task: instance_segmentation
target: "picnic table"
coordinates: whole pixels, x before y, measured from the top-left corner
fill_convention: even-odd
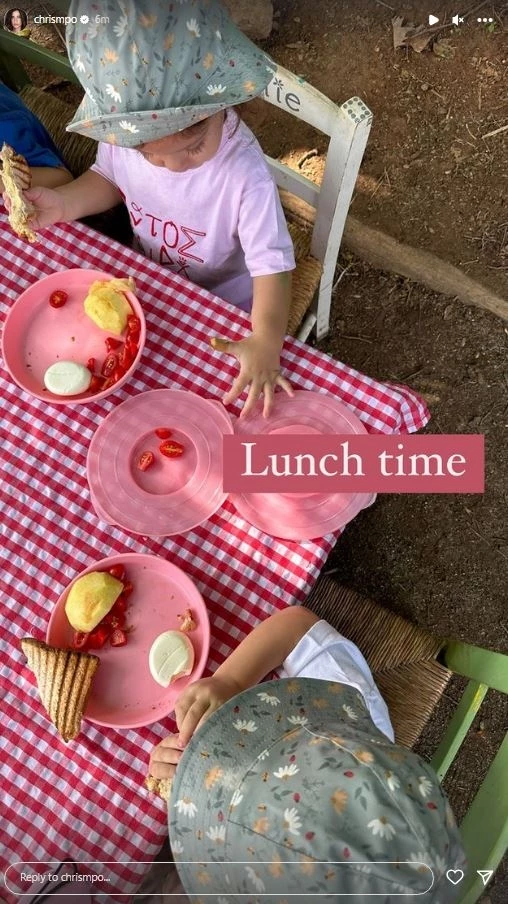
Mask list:
[[[180,536],[153,538],[133,535],[99,521],[91,504],[86,476],[86,453],[92,436],[104,417],[125,399],[148,390],[165,387],[188,390],[219,401],[230,386],[236,370],[235,358],[214,353],[208,342],[214,333],[239,340],[250,329],[247,315],[146,258],[79,223],[45,229],[38,244],[30,245],[14,236],[0,206],[0,304],[2,321],[20,293],[34,282],[55,271],[78,267],[107,271],[117,277],[134,276],[147,323],[147,343],[135,375],[116,392],[101,401],[77,406],[53,406],[19,389],[3,366],[0,376],[2,486],[0,500],[2,563],[0,574],[0,689],[2,720],[0,765],[1,821],[0,868],[8,880],[0,896],[12,904],[30,887],[20,879],[21,866],[73,858],[110,878],[107,901],[127,900],[142,880],[166,835],[165,806],[142,787],[151,748],[174,728],[170,717],[146,728],[117,731],[84,721],[79,739],[66,745],[60,740],[43,709],[20,647],[20,638],[30,635],[44,641],[49,616],[60,594],[80,571],[107,556],[135,552],[163,556],[185,571],[197,585],[208,607],[212,635],[207,674],[215,669],[253,626],[277,609],[304,602],[339,534],[301,543],[271,538],[242,519],[229,500],[204,524]],[[287,338],[281,361],[295,388],[331,393],[350,406],[371,432],[409,433],[420,429],[429,417],[423,401],[406,387],[379,383],[299,341]],[[237,415],[242,407],[237,402],[230,411]]]

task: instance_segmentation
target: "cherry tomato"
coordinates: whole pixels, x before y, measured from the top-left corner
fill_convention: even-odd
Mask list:
[[[100,649],[104,646],[110,635],[111,631],[109,626],[101,623],[88,635],[88,649]]]
[[[127,372],[134,360],[135,354],[132,354],[126,342],[118,354],[119,366],[123,368],[124,372]]]
[[[141,324],[139,319],[136,315],[132,314],[127,317],[127,334],[139,334],[141,328]]]
[[[125,371],[124,368],[119,365],[115,369],[112,375],[112,378],[114,382],[115,383],[119,382],[125,375]]]
[[[164,427],[160,427],[155,429],[155,433],[159,438],[163,439],[167,439],[172,436],[172,431],[169,429]]]
[[[125,570],[123,564],[117,563],[119,564],[115,564],[108,569],[108,573],[112,576],[118,580],[123,583],[125,579]]]
[[[103,389],[103,379],[97,375],[93,375],[89,387],[89,391],[95,394],[99,392]]]
[[[75,631],[73,637],[71,645],[73,649],[78,650],[84,650],[88,647],[89,633]]]
[[[114,380],[113,376],[111,376],[104,380],[103,385],[102,383],[101,391],[104,391],[114,386],[116,381]]]
[[[90,357],[86,363],[86,367],[93,373],[95,370],[96,360],[94,357]]]
[[[167,440],[159,445],[159,450],[165,457],[172,458],[180,457],[183,453],[184,449],[183,445],[178,442],[171,440]]]
[[[57,290],[50,294],[49,303],[52,307],[57,308],[64,306],[68,299],[68,295],[65,291],[61,290]]]
[[[112,337],[108,337],[105,341],[106,349],[108,353],[117,350],[122,344],[122,340]]]
[[[120,599],[128,597],[133,591],[134,589],[132,582],[128,581],[124,583],[124,585],[123,590]],[[124,601],[125,603],[125,598]]]
[[[116,647],[125,645],[127,642],[127,634],[120,628],[116,628],[111,635],[110,640],[112,646]]]
[[[128,351],[134,360],[138,352],[138,345],[139,335],[136,336],[132,335],[128,335],[125,344]]]
[[[110,352],[104,361],[101,369],[101,373],[104,377],[108,378],[112,376],[117,366],[118,362],[118,358],[116,354],[112,352]]]
[[[105,616],[101,622],[101,625],[109,626],[112,631],[118,628],[122,629],[125,627],[126,617],[125,613],[115,615],[110,612]]]
[[[117,599],[109,613],[116,617],[119,617],[125,614],[127,607],[127,601],[122,593]]]
[[[145,450],[141,455],[138,462],[138,467],[141,471],[145,471],[153,464],[155,459],[154,454],[149,450]]]

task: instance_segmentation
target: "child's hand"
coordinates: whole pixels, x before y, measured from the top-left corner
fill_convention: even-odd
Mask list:
[[[212,348],[235,355],[240,364],[240,372],[228,394],[224,398],[222,402],[226,405],[238,398],[246,387],[250,384],[247,400],[242,410],[240,417],[248,415],[256,403],[260,395],[264,395],[263,416],[268,417],[272,406],[274,389],[275,385],[280,385],[290,397],[294,393],[288,380],[283,377],[280,372],[280,342],[271,343],[266,337],[259,337],[253,333],[245,339],[239,342],[228,341],[215,336],[211,341]]]
[[[160,779],[173,779],[176,767],[182,755],[183,751],[179,742],[178,735],[170,735],[155,746],[151,754],[149,764],[149,774],[155,778]]]
[[[29,202],[35,210],[29,221],[30,225],[35,231],[58,222],[65,221],[65,216],[64,199],[60,193],[52,189],[40,187],[35,187],[24,192],[24,196],[27,202]],[[10,212],[10,202],[4,192],[3,199],[6,207]]]
[[[199,680],[190,685],[180,696],[176,702],[175,713],[179,735],[178,739],[182,747],[186,745],[194,733],[209,716],[232,697],[241,692],[242,688],[236,681],[216,675],[209,678]]]

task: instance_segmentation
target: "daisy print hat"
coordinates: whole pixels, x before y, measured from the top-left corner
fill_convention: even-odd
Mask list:
[[[72,0],[68,15],[76,21],[67,26],[66,37],[69,60],[85,91],[85,96],[66,130],[124,147],[132,147],[173,134],[228,107],[245,102],[260,94],[272,79],[276,64],[235,26],[219,0],[103,0],[100,6],[100,23],[80,14],[91,10],[80,0]]]
[[[374,725],[360,694],[353,687],[306,678],[269,681],[232,698],[209,718],[191,739],[177,767],[168,808],[169,837],[175,862],[186,894],[195,902],[237,902],[285,904],[314,901],[337,901],[339,895],[354,895],[362,901],[392,902],[419,894],[426,903],[447,904],[456,899],[458,891],[446,878],[447,870],[466,869],[457,826],[433,769],[413,752],[391,743]]]

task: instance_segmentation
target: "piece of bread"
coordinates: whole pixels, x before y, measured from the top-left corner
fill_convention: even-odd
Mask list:
[[[100,659],[94,655],[50,646],[27,636],[20,641],[29,666],[36,678],[41,701],[49,716],[64,741],[73,740],[80,732],[81,722],[94,675],[100,663]]]
[[[110,333],[120,335],[126,328],[128,316],[133,313],[132,309],[125,296],[125,291],[135,291],[135,282],[131,277],[124,279],[115,278],[105,281],[98,280],[92,283],[84,302],[85,313],[102,329]]]
[[[24,199],[23,191],[31,187],[31,172],[26,160],[22,155],[16,153],[12,147],[4,143],[0,155],[3,166],[1,172],[4,189],[10,201],[9,223],[16,234],[32,243],[38,241],[36,233],[30,228],[29,221],[35,210],[31,204]]]
[[[172,785],[172,778],[158,779],[149,774],[145,779],[144,784],[148,791],[155,794],[165,801],[169,801]]]
[[[70,589],[65,604],[65,612],[70,624],[75,630],[87,633],[93,630],[111,609],[123,590],[123,583],[106,572],[90,572],[77,579]]]

